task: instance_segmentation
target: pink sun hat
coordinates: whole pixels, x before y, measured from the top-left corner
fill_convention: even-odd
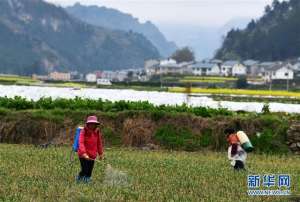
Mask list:
[[[96,116],[89,116],[87,119],[86,124],[91,123],[100,124],[100,123],[97,118]]]

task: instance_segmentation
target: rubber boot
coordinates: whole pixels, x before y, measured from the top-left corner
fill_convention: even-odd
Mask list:
[[[79,183],[82,181],[83,181],[83,177],[82,177],[78,175],[77,177],[76,175],[76,182]]]
[[[89,177],[83,177],[83,182],[87,184],[91,182],[91,178]]]

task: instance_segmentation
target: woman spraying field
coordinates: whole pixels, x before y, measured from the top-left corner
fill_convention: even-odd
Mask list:
[[[100,124],[98,121],[96,116],[89,116],[87,119],[85,126],[80,132],[79,141],[78,155],[80,160],[81,170],[78,175],[76,179],[78,183],[79,182],[82,181],[87,183],[91,181],[91,177],[94,165],[94,162],[98,154],[100,160],[103,160],[104,156],[103,147],[103,142],[102,135],[98,127],[96,127]]]

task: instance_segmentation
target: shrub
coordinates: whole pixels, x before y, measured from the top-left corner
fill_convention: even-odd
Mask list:
[[[163,145],[169,149],[177,149],[182,147],[183,146],[183,142],[182,138],[180,138],[178,133],[173,126],[169,125],[159,128],[156,132],[155,135],[156,140],[158,140],[162,146]]]
[[[151,112],[151,116],[152,120],[157,121],[158,121],[163,117],[165,116],[165,112],[157,110]]]
[[[265,114],[269,114],[270,112],[270,108],[268,103],[265,103],[262,109],[262,113]]]
[[[240,76],[236,82],[236,87],[239,89],[246,89],[248,87],[247,78],[244,76],[241,77]]]
[[[4,108],[0,108],[0,114],[1,116],[5,116],[9,114],[10,113],[9,110]]]
[[[160,144],[168,149],[176,149],[174,150],[182,149],[188,151],[192,151],[199,150],[201,147],[201,139],[199,139],[199,137],[193,135],[191,131],[189,129],[185,128],[176,128],[175,126],[169,125],[165,125],[167,126],[163,126],[157,130],[155,134],[155,138]]]
[[[199,142],[202,147],[207,147],[211,145],[212,145],[214,140],[213,141],[212,131],[211,129],[207,129],[203,131],[201,136],[200,138],[200,142]]]
[[[220,115],[223,116],[230,116],[234,114],[226,109],[214,109],[207,107],[191,107],[185,104],[173,106],[168,105],[164,105],[156,106],[146,101],[140,101],[136,102],[126,101],[123,100],[114,102],[108,101],[104,101],[101,99],[96,100],[88,99],[84,99],[77,97],[73,99],[57,98],[58,99],[46,98],[42,98],[37,101],[27,100],[24,98],[18,97],[12,98],[2,97],[0,100],[0,107],[5,108],[20,110],[35,109],[43,109],[47,110],[56,109],[86,110],[97,110],[105,112],[118,112],[131,110],[134,111],[144,111],[151,112],[155,121],[161,118],[165,112],[186,113],[191,113],[197,116],[206,117],[211,117]]]
[[[208,110],[207,108],[203,107],[195,107],[193,110],[193,111],[196,116],[207,117],[211,117],[211,115]]]
[[[50,97],[48,98],[40,98],[35,104],[35,108],[40,109],[52,109],[54,108],[54,104],[52,98]]]
[[[288,152],[288,147],[285,143],[287,138],[286,137],[289,123],[285,120],[278,117],[270,114],[271,115],[266,115],[260,118],[260,122],[263,127],[263,130],[258,135],[251,137],[251,140],[255,149],[259,152],[264,153],[284,153]]]
[[[106,127],[102,129],[103,136],[105,141],[105,143],[107,143],[113,146],[120,146],[122,143],[121,137],[114,132],[111,128]]]

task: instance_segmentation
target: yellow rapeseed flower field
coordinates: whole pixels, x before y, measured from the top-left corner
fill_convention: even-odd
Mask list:
[[[191,91],[191,93],[197,93],[212,94],[216,94],[235,95],[247,95],[266,96],[272,96],[291,97],[300,97],[300,93],[298,92],[294,92],[278,90],[274,91],[266,90],[251,90],[237,89],[215,88],[217,89],[199,88],[192,88]],[[181,87],[173,87],[168,89],[170,93],[171,92],[175,92],[182,93],[186,92],[186,89]]]

